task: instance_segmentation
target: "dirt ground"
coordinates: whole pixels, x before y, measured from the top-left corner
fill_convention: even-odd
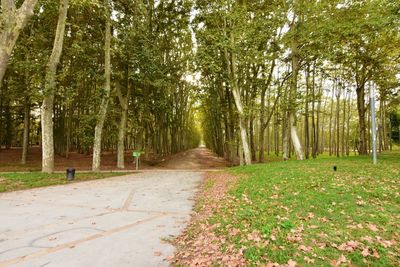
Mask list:
[[[229,166],[229,163],[223,159],[218,157],[206,148],[196,148],[163,158],[157,161],[151,161],[147,160],[143,157],[140,164],[140,169],[176,169],[197,170],[204,169],[223,168]],[[13,148],[8,150],[0,149],[0,172],[13,171],[39,171],[41,168],[41,147],[32,147],[29,151],[26,165],[21,165],[20,162],[22,150],[19,148]],[[62,171],[69,167],[72,167],[78,170],[90,170],[92,163],[92,155],[80,154],[76,152],[71,152],[68,159],[62,156],[56,155],[55,160],[55,167],[56,171]],[[102,153],[101,170],[117,170],[117,156],[115,151],[113,152],[106,152]],[[134,170],[135,168],[131,152],[127,152],[125,156],[125,170]]]

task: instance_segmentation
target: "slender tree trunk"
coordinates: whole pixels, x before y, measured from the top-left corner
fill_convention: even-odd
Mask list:
[[[306,89],[305,108],[305,116],[304,127],[305,147],[305,155],[306,159],[309,159],[310,151],[310,146],[309,121],[309,105],[310,85],[310,80],[309,82],[310,76],[309,78],[310,73],[310,69],[309,65],[308,65],[306,73]]]
[[[333,113],[334,99],[335,87],[333,87],[332,91],[331,102],[329,122],[329,156],[331,156],[333,152],[333,132],[334,132],[332,128],[333,120]]]
[[[59,10],[59,14],[56,33],[52,52],[47,66],[45,82],[44,97],[41,112],[42,136],[42,172],[51,173],[54,171],[54,146],[53,123],[53,118],[54,98],[56,86],[56,77],[57,67],[59,63],[62,52],[65,28],[66,23],[69,0],[60,0]]]
[[[245,116],[244,109],[241,98],[237,75],[236,56],[234,53],[230,53],[230,58],[227,49],[225,49],[225,57],[227,65],[228,75],[230,77],[230,81],[233,95],[239,116],[239,123],[241,142],[243,150],[244,156],[244,163],[247,165],[251,165],[251,154],[248,139],[247,129],[245,121],[246,121]],[[233,36],[231,36],[231,42],[234,43]]]
[[[100,109],[95,129],[95,135],[93,149],[93,154],[92,171],[96,172],[100,171],[101,159],[101,152],[102,138],[103,128],[106,117],[108,107],[109,97],[111,89],[111,60],[110,56],[111,44],[111,26],[110,9],[110,5],[109,0],[105,0],[106,12],[106,17],[105,40],[105,74],[104,95],[101,102]]]
[[[274,134],[274,138],[275,154],[277,156],[279,156],[279,129],[278,118],[278,114],[279,113],[275,112],[274,119],[274,130],[273,128]]]
[[[315,141],[316,151],[316,155],[323,153],[323,150],[321,150],[320,140],[321,135],[320,134],[321,132],[323,137],[323,121],[321,126],[321,123],[320,125],[321,110],[323,97],[322,92],[323,84],[323,80],[321,77],[321,82],[318,94],[317,114],[316,123],[316,134]],[[320,127],[322,128],[320,131]]]
[[[25,0],[23,4],[17,10],[14,0],[2,0],[1,3],[0,28],[0,88],[7,68],[9,59],[19,36],[21,31],[23,30],[27,23],[34,14],[34,9],[38,1],[39,0]]]
[[[293,144],[297,159],[302,161],[304,158],[303,150],[298,135],[295,116],[296,116],[296,101],[297,95],[298,75],[300,68],[300,61],[298,53],[298,46],[297,41],[295,36],[292,42],[292,77],[290,86],[289,107],[289,123],[291,138]]]
[[[23,138],[22,155],[21,160],[21,164],[26,164],[27,157],[29,144],[30,123],[30,102],[29,97],[27,97],[25,98],[24,109],[24,125]]]
[[[265,139],[264,135],[265,131],[265,103],[266,91],[268,90],[272,80],[273,73],[275,66],[275,60],[273,60],[271,66],[267,81],[261,92],[261,99],[260,106],[261,104],[260,111],[260,122],[259,143],[259,162],[264,162]]]
[[[282,157],[284,161],[285,161],[289,159],[289,145],[290,147],[289,140],[289,135],[288,130],[289,132],[288,117],[287,112],[283,112],[286,113],[282,123]]]
[[[130,86],[128,81],[127,90],[127,96],[123,97],[120,89],[118,85],[117,87],[118,95],[121,107],[121,117],[118,136],[117,161],[117,167],[121,169],[125,168],[124,162],[125,144],[125,137],[127,120],[128,110],[128,103],[130,96]],[[161,143],[159,146],[161,147]]]
[[[249,120],[249,132],[250,144],[252,160],[256,161],[256,149],[255,144],[254,127],[254,115],[251,115],[250,119]]]
[[[350,152],[350,120],[352,115],[351,108],[351,92],[349,92],[347,103],[347,118],[346,135],[346,155],[349,156]]]
[[[347,94],[348,96],[349,92],[345,92],[347,93],[344,93],[343,106],[343,115],[342,124],[342,128],[341,137],[342,135],[341,144],[341,155],[344,156],[345,154],[345,137],[346,119],[346,109],[347,103],[346,105],[347,98]]]
[[[365,87],[363,83],[359,85],[358,85],[356,90],[357,94],[357,106],[359,121],[359,143],[358,150],[360,155],[366,155],[368,154],[367,147],[367,138],[366,123],[365,112],[366,114],[365,101]]]
[[[317,129],[319,126],[320,125],[316,125],[315,112],[315,102],[316,98],[315,93],[315,65],[314,63],[313,74],[312,93],[312,157],[315,159],[317,155],[318,148],[318,144]]]
[[[340,157],[340,102],[341,88],[339,84],[338,85],[336,97],[336,143],[335,141],[336,147],[336,156],[339,157]]]

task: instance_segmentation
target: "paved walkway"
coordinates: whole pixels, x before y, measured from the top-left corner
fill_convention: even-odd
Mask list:
[[[158,172],[146,172],[120,177],[74,184],[0,194],[0,266],[106,266],[169,266],[165,258],[173,254],[174,247],[164,241],[180,233],[190,218],[194,195],[201,180],[202,172],[180,171]]]

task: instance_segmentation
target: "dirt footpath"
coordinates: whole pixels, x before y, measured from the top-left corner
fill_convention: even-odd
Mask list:
[[[169,157],[162,163],[158,165],[163,168],[172,169],[185,169],[198,170],[205,169],[224,168],[230,165],[228,162],[222,158],[218,157],[208,149],[203,147],[193,149],[176,154]]]
[[[120,177],[74,184],[0,194],[0,266],[144,266],[168,266],[167,257],[173,254],[175,248],[165,241],[181,232],[190,218],[193,202],[193,197],[202,179],[202,172],[180,171],[151,171]]]

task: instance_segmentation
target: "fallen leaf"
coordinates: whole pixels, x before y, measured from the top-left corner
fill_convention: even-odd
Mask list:
[[[297,248],[302,251],[307,252],[311,251],[313,249],[309,246],[307,247],[303,245],[301,245]]]
[[[163,254],[159,251],[155,251],[157,252],[154,252],[154,256],[160,256]]]
[[[310,257],[305,256],[304,259],[305,262],[308,263],[314,263],[314,259],[308,258]]]
[[[368,228],[373,231],[376,232],[380,231],[379,230],[375,224],[368,224]]]
[[[368,248],[364,248],[361,253],[363,257],[366,257],[370,255],[369,250]]]
[[[297,263],[297,262],[290,259],[287,264],[288,267],[296,267]]]
[[[339,246],[338,245],[338,250],[342,251],[346,251],[351,252],[355,250],[359,245],[360,243],[357,241],[349,241],[345,243],[344,243]]]

